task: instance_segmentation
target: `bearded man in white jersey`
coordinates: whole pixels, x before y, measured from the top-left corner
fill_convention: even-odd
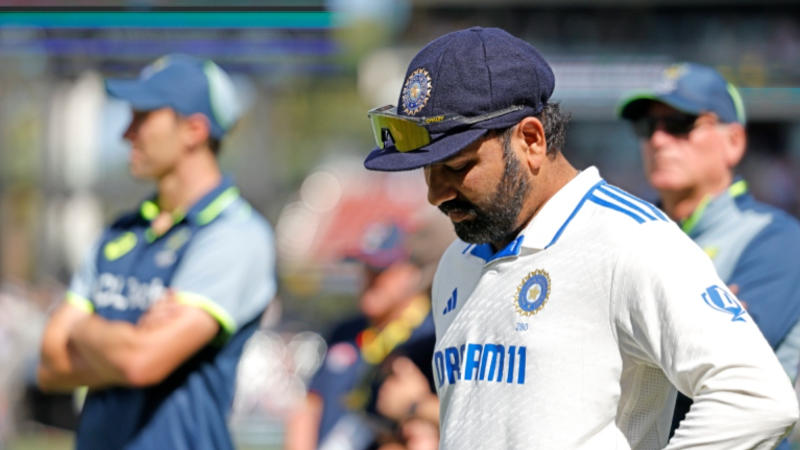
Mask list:
[[[368,169],[390,171],[423,168],[430,201],[450,217],[459,238],[444,253],[434,281],[432,297],[437,339],[433,363],[440,403],[440,448],[557,449],[772,448],[798,418],[798,406],[789,380],[750,316],[717,275],[709,258],[659,209],[605,182],[593,166],[578,172],[562,154],[567,118],[549,101],[556,81],[549,65],[534,47],[498,28],[474,28],[450,33],[429,43],[411,60],[397,105],[371,109],[369,116],[378,146],[364,161]],[[667,436],[677,388],[695,402],[671,440]]]

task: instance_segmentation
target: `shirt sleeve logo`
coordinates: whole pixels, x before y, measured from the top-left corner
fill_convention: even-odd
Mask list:
[[[524,316],[531,316],[535,314],[543,308],[549,297],[551,283],[549,275],[546,271],[539,269],[528,274],[522,281],[517,290],[515,302],[515,306],[518,313]]]
[[[733,315],[731,321],[746,321],[742,316],[746,313],[746,311],[739,301],[727,290],[717,285],[712,285],[702,294],[702,298],[706,304],[715,310]]]

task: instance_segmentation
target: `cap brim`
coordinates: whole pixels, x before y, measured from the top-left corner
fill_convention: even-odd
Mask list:
[[[129,103],[133,109],[146,111],[169,106],[168,101],[160,94],[138,80],[106,80],[105,85],[107,93],[114,97],[125,101]]]
[[[634,120],[647,114],[647,104],[651,102],[659,102],[672,107],[683,113],[690,114],[700,114],[704,111],[702,107],[675,94],[670,93],[662,94],[654,92],[637,92],[636,94],[632,94],[620,103],[616,113],[623,119]]]
[[[431,144],[416,150],[405,152],[400,152],[391,144],[382,149],[378,148],[373,149],[365,160],[364,165],[367,169],[381,171],[402,171],[416,169],[449,158],[468,146],[487,133],[488,129],[471,128],[457,133],[438,135],[433,135]]]

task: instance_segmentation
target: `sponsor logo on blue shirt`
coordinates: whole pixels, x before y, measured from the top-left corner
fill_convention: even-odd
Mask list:
[[[153,303],[165,294],[166,290],[164,281],[157,277],[145,282],[133,277],[105,272],[99,275],[92,296],[97,308],[111,308],[124,311],[133,309],[145,311]]]

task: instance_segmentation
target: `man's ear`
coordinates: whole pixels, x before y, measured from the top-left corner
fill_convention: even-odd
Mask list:
[[[726,124],[726,149],[725,158],[729,168],[732,168],[739,164],[744,155],[747,143],[747,139],[744,125],[737,123]]]
[[[547,144],[543,125],[539,119],[535,117],[530,116],[521,120],[518,124],[511,137],[523,143],[521,158],[526,162],[527,166],[532,173],[536,174],[539,170],[547,157]]]
[[[183,118],[183,127],[184,131],[183,135],[185,142],[189,148],[197,148],[208,141],[210,134],[210,125],[208,119],[204,114],[196,113]]]

